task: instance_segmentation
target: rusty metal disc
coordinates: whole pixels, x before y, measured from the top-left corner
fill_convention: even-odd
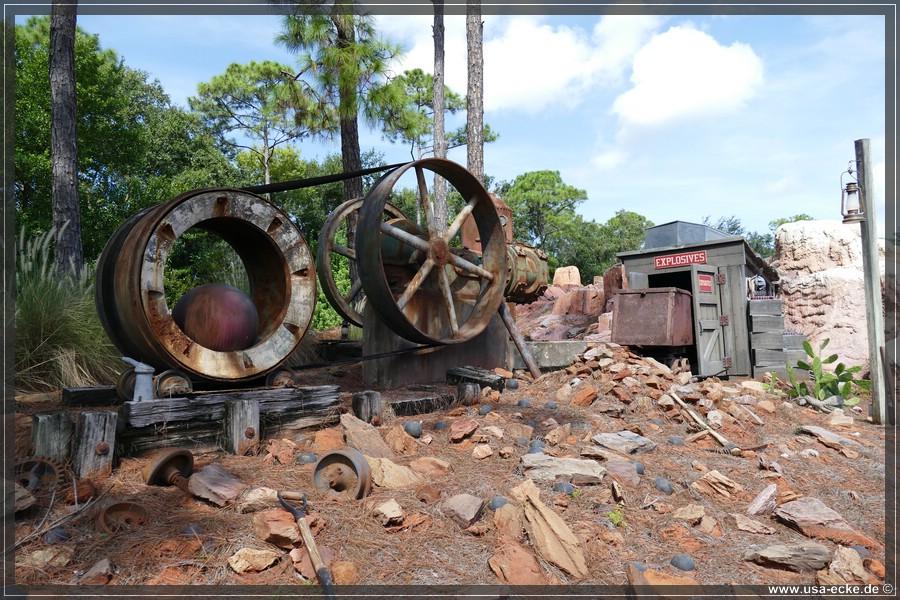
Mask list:
[[[181,371],[176,369],[171,369],[161,373],[154,378],[154,393],[156,398],[169,398],[182,396],[193,392],[193,385],[188,375]]]
[[[174,481],[177,476],[189,478],[193,469],[193,455],[189,450],[181,448],[168,448],[154,454],[144,468],[142,474],[145,482],[149,485],[157,485],[164,486],[175,485]]]
[[[326,453],[316,463],[313,472],[313,484],[317,490],[346,496],[353,499],[362,499],[371,492],[371,470],[364,456],[358,450],[348,449],[346,450],[337,450]]]
[[[97,522],[101,529],[109,533],[115,533],[121,531],[129,531],[138,529],[150,523],[151,519],[150,510],[142,504],[135,502],[125,501],[111,504],[103,508],[98,515]]]
[[[358,280],[351,280],[351,286],[348,292],[344,293],[339,290],[334,279],[333,255],[337,254],[344,257],[349,261],[356,262],[355,249],[348,246],[345,241],[339,239],[342,227],[353,214],[357,212],[365,200],[361,198],[346,201],[333,210],[325,221],[319,235],[316,260],[318,276],[324,294],[336,312],[348,321],[358,326],[362,326],[362,315],[353,305],[363,298],[362,285]],[[384,206],[383,214],[389,219],[406,218],[400,209],[387,201]]]
[[[484,186],[465,168],[449,160],[432,158],[411,162],[389,173],[375,184],[360,208],[355,248],[362,287],[370,303],[391,330],[409,341],[425,344],[449,344],[463,342],[481,333],[498,310],[506,284],[507,262],[506,236],[493,201]],[[385,204],[394,187],[403,175],[410,170],[414,171],[425,222],[419,235],[395,224],[382,222]],[[426,171],[440,175],[467,200],[467,204],[457,215],[449,214],[447,231],[441,233],[436,228],[427,184]],[[397,278],[397,265],[391,265],[389,274],[383,248],[397,242],[407,245],[416,251],[417,262],[406,267],[406,276]],[[464,248],[460,238],[460,227],[470,213],[475,220],[482,248],[480,256]]]
[[[297,346],[310,325],[317,295],[315,268],[308,245],[287,214],[260,196],[236,189],[205,189],[191,191],[130,217],[113,235],[98,262],[95,299],[104,328],[112,341],[123,354],[152,366],[157,370],[178,369],[198,378],[220,381],[250,380],[264,375],[284,362]],[[242,262],[250,283],[250,296],[257,310],[259,325],[256,342],[250,347],[232,351],[212,350],[190,338],[175,322],[165,297],[164,274],[167,259],[176,241],[189,230],[202,230],[219,237],[236,251]]]

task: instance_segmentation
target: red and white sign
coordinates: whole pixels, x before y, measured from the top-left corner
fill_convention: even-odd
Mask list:
[[[712,275],[698,274],[698,291],[701,293],[713,293],[713,279]]]
[[[707,254],[705,250],[675,254],[655,257],[655,269],[662,269],[684,266],[694,264],[707,264]]]

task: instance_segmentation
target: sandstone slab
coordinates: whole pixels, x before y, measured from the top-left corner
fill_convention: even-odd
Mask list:
[[[751,551],[744,556],[744,560],[751,560],[765,566],[783,568],[795,571],[819,570],[827,565],[831,557],[827,547],[814,542],[806,542],[792,545],[777,544],[758,550]]]
[[[625,430],[615,433],[598,433],[590,439],[597,445],[625,454],[638,454],[652,451],[657,447],[656,443],[647,438],[630,431]]]
[[[462,527],[465,528],[469,527],[479,520],[483,514],[484,502],[482,499],[470,494],[458,494],[446,500],[442,506],[443,511],[454,521]]]
[[[873,550],[881,549],[881,544],[873,539],[855,530],[836,512],[827,506],[819,499],[812,497],[804,497],[783,504],[777,507],[774,512],[776,517],[805,535],[811,537],[826,539],[845,545],[854,545],[858,544]]]
[[[228,558],[228,565],[237,573],[242,574],[248,572],[259,572],[268,568],[278,560],[280,559],[283,554],[275,551],[249,548],[240,548],[235,554]]]
[[[540,452],[524,454],[521,459],[526,476],[538,481],[554,481],[558,479],[570,481],[576,476],[581,482],[590,483],[588,482],[599,483],[606,472],[605,468],[593,460],[569,458],[556,458]]]

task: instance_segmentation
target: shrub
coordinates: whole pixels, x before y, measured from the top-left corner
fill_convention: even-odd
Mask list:
[[[17,241],[15,273],[16,288],[15,303],[15,383],[17,391],[50,391],[60,388],[112,384],[124,366],[116,349],[109,340],[100,322],[94,302],[93,285],[93,266],[86,266],[80,276],[73,271],[60,276],[54,264],[52,248],[54,230],[28,238],[23,229]]]

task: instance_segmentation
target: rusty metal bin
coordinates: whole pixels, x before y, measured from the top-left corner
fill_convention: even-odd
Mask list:
[[[694,343],[692,312],[692,297],[688,291],[672,287],[654,288],[624,289],[617,292],[612,324],[611,341],[619,344],[641,346],[688,346]]]

